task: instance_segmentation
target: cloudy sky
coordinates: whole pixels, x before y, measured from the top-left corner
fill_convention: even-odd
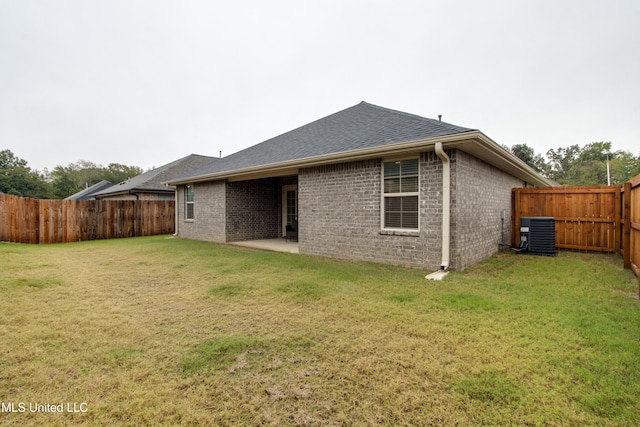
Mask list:
[[[9,149],[39,170],[86,159],[101,164],[120,163],[149,169],[193,153],[215,156],[227,155],[363,101],[431,118],[442,114],[444,122],[479,129],[497,142],[509,146],[524,142],[543,155],[548,149],[598,141],[611,141],[614,148],[640,153],[640,0],[439,1],[423,0],[290,0],[250,1],[176,0],[0,0],[0,149]]]

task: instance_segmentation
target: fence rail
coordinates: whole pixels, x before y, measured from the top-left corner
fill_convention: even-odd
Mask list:
[[[175,201],[87,200],[44,200],[25,198],[0,193],[0,241],[23,243],[57,243],[129,237],[145,236],[175,233]]]

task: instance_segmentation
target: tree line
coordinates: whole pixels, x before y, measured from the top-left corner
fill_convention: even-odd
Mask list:
[[[526,144],[518,144],[505,148],[523,161],[543,176],[561,185],[573,186],[621,184],[640,174],[640,157],[628,151],[618,150],[613,152],[611,142],[593,142],[582,147],[575,145],[547,150],[546,158],[539,154],[535,153],[534,149]],[[27,161],[17,157],[9,150],[0,151],[0,192],[26,197],[45,199],[58,199],[65,198],[87,187],[104,180],[114,183],[121,182],[143,173],[141,167],[112,163],[106,167],[89,161],[83,160],[63,166],[59,165],[52,170],[37,171],[30,168]]]
[[[83,160],[63,166],[59,165],[49,172],[46,168],[44,171],[32,170],[28,165],[27,161],[16,156],[8,149],[0,151],[0,192],[13,195],[41,199],[63,199],[103,180],[115,183],[122,182],[144,172],[139,166],[128,166],[116,163],[111,163],[106,167],[89,161]]]
[[[571,186],[614,185],[621,184],[640,174],[640,157],[628,151],[621,150],[613,151],[611,142],[593,142],[582,147],[575,145],[547,150],[546,159],[540,154],[536,154],[532,148],[525,144],[517,144],[508,149],[515,155],[539,173],[561,185]]]

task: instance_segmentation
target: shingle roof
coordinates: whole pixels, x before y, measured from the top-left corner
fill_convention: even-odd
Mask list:
[[[114,184],[106,180],[103,180],[99,182],[72,195],[64,199],[67,200],[87,200],[91,199],[94,195],[96,193],[103,191],[108,188],[114,185]]]
[[[176,181],[225,172],[316,157],[326,155],[378,147],[401,142],[406,142],[473,131],[474,130],[370,104],[363,101],[356,105],[250,147],[202,167],[180,177],[176,177]]]
[[[162,166],[143,173],[135,177],[114,185],[107,189],[94,194],[97,197],[118,193],[127,192],[131,190],[155,192],[162,192],[173,191],[173,189],[167,188],[164,184],[164,182],[188,173],[205,165],[218,160],[217,158],[206,156],[192,154]]]

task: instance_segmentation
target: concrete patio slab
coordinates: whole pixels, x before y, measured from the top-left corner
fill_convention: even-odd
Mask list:
[[[292,241],[287,241],[283,238],[278,238],[274,239],[270,239],[234,242],[230,242],[229,244],[256,249],[266,250],[280,252],[299,253],[298,248],[298,242]]]

